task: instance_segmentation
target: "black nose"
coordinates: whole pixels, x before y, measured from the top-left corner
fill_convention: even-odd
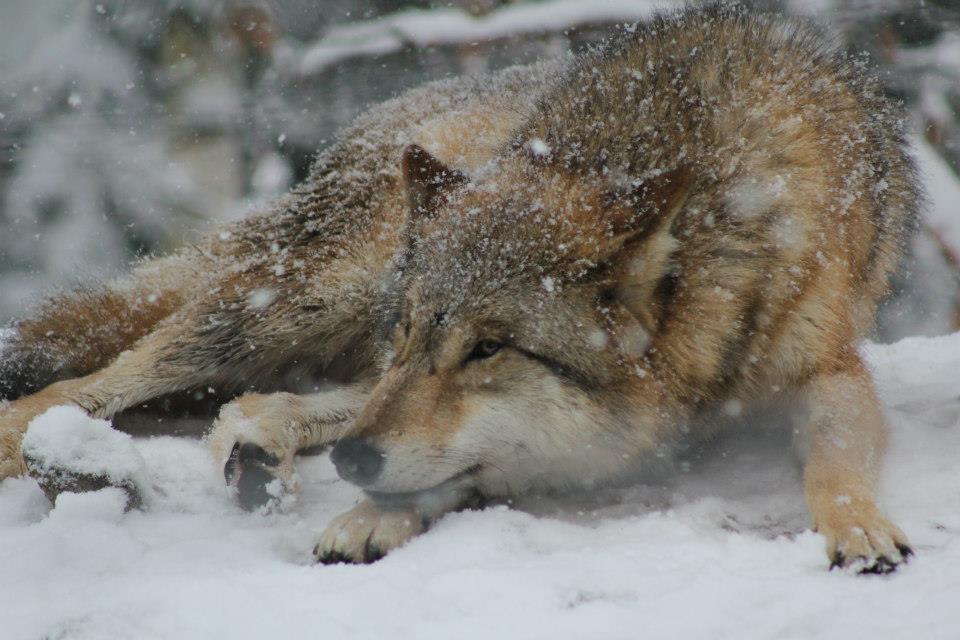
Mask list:
[[[344,480],[359,485],[370,484],[380,472],[383,462],[383,455],[378,449],[363,440],[348,438],[339,441],[331,453],[331,459],[335,465],[338,473]]]

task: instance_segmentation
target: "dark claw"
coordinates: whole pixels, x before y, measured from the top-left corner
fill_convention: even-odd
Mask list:
[[[910,557],[915,555],[914,551],[908,545],[902,544],[897,543],[896,546],[902,557],[906,563]]]
[[[314,548],[314,554],[317,558],[318,563],[326,565],[341,564],[353,564],[353,560],[340,552],[332,551],[322,555],[319,554],[319,547]]]
[[[368,543],[365,547],[364,558],[363,562],[367,564],[376,562],[384,557],[385,553],[375,544]]]
[[[224,468],[224,474],[225,480],[228,485],[232,483],[233,479],[236,475],[240,445],[240,443],[236,443],[232,449],[227,461],[226,462]]]
[[[885,575],[895,572],[899,564],[885,556],[879,556],[873,563],[859,571],[857,575]],[[844,555],[838,551],[833,556],[830,566],[831,571],[835,568],[843,568],[847,564]],[[898,544],[897,548],[900,552],[904,563],[908,562],[908,558],[914,554],[911,548],[905,545]],[[868,559],[863,557],[859,557],[855,560],[866,563]]]
[[[880,556],[872,565],[859,571],[859,575],[885,575],[893,572],[896,570],[897,564],[885,556]]]
[[[364,555],[362,560],[357,560],[337,551],[331,551],[321,555],[319,546],[316,546],[313,551],[318,563],[326,565],[339,564],[369,564],[378,561],[386,555],[377,545],[368,543],[364,549]]]

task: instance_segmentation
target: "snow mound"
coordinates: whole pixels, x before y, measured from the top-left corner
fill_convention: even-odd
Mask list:
[[[115,487],[107,487],[94,491],[79,493],[67,492],[61,493],[56,497],[54,510],[49,514],[50,522],[61,523],[65,526],[78,525],[93,522],[101,522],[115,525],[119,523],[124,513],[129,498],[122,489]]]
[[[141,503],[139,488],[145,486],[145,461],[134,445],[130,435],[114,430],[109,421],[91,418],[80,409],[72,406],[55,406],[31,421],[22,443],[22,451],[31,475],[37,479],[45,493],[59,504],[59,494],[64,491],[90,491],[112,486],[121,488],[128,494],[131,508]]]
[[[882,345],[866,343],[860,348],[872,371],[879,394],[887,407],[921,407],[928,408],[934,405],[957,401],[960,397],[960,332],[932,338],[920,337],[907,338],[891,345]]]

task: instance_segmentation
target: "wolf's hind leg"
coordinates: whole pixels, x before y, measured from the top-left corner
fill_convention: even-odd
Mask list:
[[[204,351],[197,352],[195,358],[170,358],[171,354],[190,354],[195,343],[189,339],[191,328],[182,318],[172,317],[160,327],[137,343],[131,350],[122,353],[103,369],[82,377],[56,382],[33,394],[0,405],[0,479],[23,474],[26,470],[20,451],[20,442],[31,420],[53,406],[66,404],[79,407],[93,417],[109,417],[131,406],[162,395],[213,382],[214,370],[209,364],[204,365]]]
[[[202,279],[197,274],[202,271],[202,258],[185,252],[174,256],[144,262],[128,276],[105,286],[81,288],[52,297],[41,304],[26,317],[15,322],[6,336],[0,340],[0,400],[13,400],[38,391],[56,381],[87,375],[107,366],[117,355],[151,332],[163,319],[180,309],[191,290]]]
[[[298,451],[334,442],[348,428],[367,397],[370,387],[369,383],[357,383],[310,395],[297,395],[289,393],[247,394],[225,405],[219,415],[208,438],[214,458],[223,468],[227,484],[237,488],[240,504],[248,509],[259,508],[277,496],[278,490],[295,491],[299,488],[294,466],[294,456]],[[280,488],[272,483],[280,480]]]
[[[858,357],[854,355],[842,370],[818,375],[809,383],[808,394],[810,415],[801,448],[806,457],[804,467],[804,487],[815,530],[824,535],[831,566],[849,568],[861,573],[888,573],[912,554],[907,539],[901,530],[883,515],[875,502],[874,493],[886,437],[886,426],[868,373]]]

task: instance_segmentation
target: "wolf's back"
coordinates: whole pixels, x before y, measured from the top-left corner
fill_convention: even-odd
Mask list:
[[[907,151],[901,107],[887,97],[862,60],[850,58],[819,28],[809,23],[752,13],[739,5],[717,4],[670,13],[631,27],[579,59],[568,80],[543,97],[541,113],[531,119],[521,139],[541,138],[572,169],[594,171],[626,183],[682,164],[697,168],[699,199],[685,216],[690,238],[716,236],[722,228],[744,234],[757,231],[755,251],[762,255],[768,224],[762,221],[795,206],[811,226],[831,235],[845,233],[846,252],[857,279],[857,294],[862,296],[860,318],[871,316],[877,300],[886,292],[890,275],[896,270],[923,199],[913,162]],[[707,210],[719,224],[709,229],[701,223]]]
[[[382,228],[400,228],[406,215],[399,172],[402,149],[411,142],[436,145],[452,162],[482,164],[504,144],[504,140],[566,64],[562,59],[509,68],[490,74],[427,83],[374,107],[357,118],[329,148],[319,153],[308,178],[262,213],[218,229],[175,256],[147,261],[130,276],[110,285],[81,288],[49,298],[5,331],[0,341],[0,400],[13,400],[62,379],[86,375],[108,364],[172,313],[217,314],[217,330],[203,336],[211,353],[244,353],[251,331],[263,336],[282,332],[278,323],[321,326],[324,322],[317,308],[333,308],[347,297],[341,295],[317,305],[310,286],[346,255],[370,255],[372,261],[363,268],[373,275],[381,267],[372,256],[391,254],[391,246],[373,252],[367,248]],[[259,288],[283,288],[292,304],[284,319],[266,314],[251,317],[245,302],[251,290]],[[303,277],[278,281],[278,254],[290,263],[289,272]],[[366,315],[353,308],[346,311],[353,325]],[[458,149],[451,149],[451,138],[463,137]],[[378,282],[370,282],[360,290],[375,291]],[[361,301],[360,307],[372,307],[373,299]],[[302,358],[317,354],[292,354]]]

